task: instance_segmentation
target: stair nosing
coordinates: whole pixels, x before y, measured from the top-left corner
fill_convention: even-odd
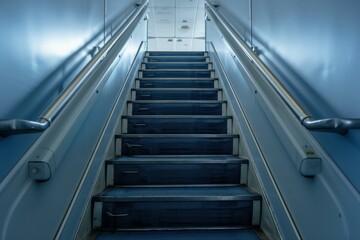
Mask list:
[[[237,138],[241,137],[237,134],[119,134],[115,135],[115,138]]]
[[[146,78],[138,77],[134,79],[137,80],[179,80],[177,81],[186,80],[193,80],[210,81],[208,80],[212,81],[219,80],[219,78],[198,78],[190,77],[186,78],[182,77],[177,78],[177,77],[170,78],[162,77],[152,78],[154,77],[150,78]]]
[[[203,230],[207,230],[211,231],[220,230],[252,230],[258,233],[256,229],[254,229],[252,225],[240,225],[238,226],[226,226],[212,227],[214,226],[207,227],[209,226],[201,227],[185,227],[187,226],[179,227],[180,226],[174,227],[156,227],[148,228],[150,227],[144,228],[116,228],[114,234],[118,232],[125,232],[132,231],[136,232],[145,231],[182,231]],[[108,228],[108,232],[109,231],[113,232],[115,228]]]
[[[224,156],[220,156],[216,157],[217,156],[207,157],[169,157],[157,158],[150,156],[152,157],[143,157],[141,158],[137,157],[133,157],[123,156],[121,157],[117,157],[110,159],[106,160],[106,164],[111,164],[115,165],[120,164],[137,164],[142,163],[140,164],[146,163],[144,164],[164,163],[175,164],[190,163],[188,164],[197,163],[202,163],[206,164],[209,163],[213,164],[226,163],[237,163],[248,164],[249,160],[246,159],[233,156],[226,157],[225,159],[220,159],[225,157]],[[212,158],[220,158],[218,159],[210,159]]]
[[[143,62],[145,61],[141,62],[141,64],[155,64],[159,65],[164,64],[177,64],[181,65],[185,64],[183,65],[190,64],[210,64],[214,63],[210,61],[208,62]]]
[[[209,103],[225,103],[228,101],[222,100],[129,100],[126,102],[131,103],[168,103],[175,104],[192,103],[204,104]]]
[[[157,195],[156,192],[145,196],[145,194],[137,194],[126,192],[128,190],[132,189],[136,189],[136,187],[124,187],[114,186],[105,190],[94,197],[95,201],[108,202],[143,202],[154,201],[152,202],[161,201],[250,201],[261,200],[261,195],[252,190],[245,186],[240,185],[228,187],[221,187],[225,190],[220,195],[216,195],[216,193],[212,193],[207,195],[194,194],[194,193],[187,194],[179,193],[179,195],[175,195],[177,190],[186,189],[199,189],[200,192],[202,187],[202,189],[208,189],[217,188],[220,186],[212,187],[204,187],[200,186],[192,187],[194,186],[186,187],[172,185],[171,187],[167,187],[168,189],[166,192],[162,191],[162,195]],[[238,188],[243,190],[243,193],[226,193],[226,191],[231,191],[225,188]],[[104,195],[115,189],[125,190],[115,195]],[[141,191],[141,188],[153,190],[163,188],[163,187],[145,186],[147,187],[138,187],[139,191]]]
[[[159,118],[163,119],[166,118],[177,119],[175,118],[182,119],[205,119],[233,119],[233,116],[212,115],[122,115],[121,117],[124,119],[131,119],[129,118],[138,119],[148,118],[153,119]]]
[[[155,72],[162,72],[160,71],[167,72],[213,72],[216,70],[212,69],[141,69],[138,71]]]
[[[149,88],[144,88],[138,87],[140,88],[131,88],[132,91],[222,91],[222,88]]]

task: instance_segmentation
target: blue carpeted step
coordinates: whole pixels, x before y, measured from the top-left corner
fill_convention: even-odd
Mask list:
[[[174,57],[183,56],[208,56],[208,54],[207,52],[195,51],[190,51],[192,52],[186,51],[149,51],[145,53],[145,56],[176,56]]]
[[[171,62],[164,62],[156,63],[153,62],[149,63],[145,62],[141,64],[143,70],[144,69],[157,69],[161,70],[166,69],[212,69],[212,63],[208,62],[203,63],[183,62],[175,62],[177,63]]]
[[[209,57],[201,56],[148,56],[144,57],[144,62],[185,62],[196,62],[194,63],[201,62],[210,62]]]
[[[104,232],[99,234],[96,238],[96,240],[115,240],[119,239],[124,240],[261,240],[261,234],[253,230],[243,229],[223,229],[219,230],[168,230],[158,231],[154,230],[144,231],[130,231],[108,232]]]
[[[126,187],[110,188],[99,194],[93,198],[93,225],[95,229],[109,230],[128,229],[161,229],[168,228],[235,227],[247,227],[259,224],[261,196],[244,187],[238,186],[184,187],[153,187]]]
[[[132,100],[222,100],[222,93],[221,89],[217,89],[213,88],[209,89],[179,89],[181,88],[175,89],[172,88],[168,89],[163,88],[157,89],[144,89],[139,88],[131,90],[132,94]]]
[[[218,86],[218,79],[202,79],[204,78],[198,79],[187,79],[189,78],[183,79],[174,79],[170,78],[166,79],[143,79],[145,78],[139,79],[139,78],[135,80],[135,84],[137,88],[213,88],[217,86]]]
[[[226,101],[183,101],[160,101],[147,101],[143,100],[141,101],[128,101],[127,112],[128,115],[226,115]]]
[[[187,134],[125,134],[116,136],[116,153],[123,156],[142,155],[217,155],[234,155],[238,154],[239,135],[221,134],[193,134],[195,135]]]
[[[247,177],[248,160],[227,156],[197,157],[165,157],[161,158],[157,157],[122,157],[107,161],[107,185],[179,185],[190,184],[194,185],[205,184],[245,184]]]
[[[194,70],[196,69],[181,69],[183,70],[175,69],[170,69],[166,70],[139,70],[139,78],[213,78],[214,76],[214,70],[202,69]]]
[[[139,134],[208,134],[226,134],[232,132],[232,117],[222,116],[191,116],[187,115],[181,116],[172,116],[174,115],[167,116],[163,115],[159,116],[155,115],[151,116],[144,116],[139,115],[135,116],[122,116],[122,133]]]

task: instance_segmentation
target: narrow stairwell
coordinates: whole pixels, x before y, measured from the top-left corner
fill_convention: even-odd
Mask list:
[[[255,192],[246,187],[247,179],[248,161],[239,157],[239,136],[233,133],[233,118],[227,114],[227,108],[220,85],[206,52],[147,52],[137,78],[131,91],[131,99],[127,103],[127,113],[121,118],[122,135],[115,135],[117,158],[106,161],[106,178],[108,189],[93,197],[93,230],[100,232],[95,239],[182,239],[222,239],[226,240],[239,239],[265,239],[259,230],[261,206],[261,196]]]

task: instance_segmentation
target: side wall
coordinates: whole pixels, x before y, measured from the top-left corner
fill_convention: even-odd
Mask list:
[[[302,239],[358,239],[360,235],[358,227],[354,223],[359,222],[360,207],[360,179],[357,173],[359,168],[359,146],[360,134],[358,130],[352,130],[345,137],[332,133],[316,133],[306,131],[286,106],[261,79],[254,85],[250,80],[251,76],[259,75],[253,70],[248,70],[253,66],[250,61],[240,62],[236,57],[226,41],[226,36],[219,32],[211,18],[207,23],[207,41],[215,46],[208,48],[212,55],[216,51],[235,90],[234,95],[239,101],[244,112],[238,115],[239,119],[248,147],[248,154],[253,163],[257,175],[265,192],[265,201],[269,203],[281,236],[285,239],[296,239],[296,234]],[[218,11],[228,19],[230,23],[247,43],[254,46],[262,59],[299,100],[316,118],[339,117],[360,117],[360,110],[352,106],[360,100],[357,94],[359,82],[355,78],[359,73],[355,60],[352,56],[360,50],[356,43],[360,35],[355,29],[359,21],[354,9],[359,9],[359,4],[353,0],[340,3],[336,1],[303,1],[221,0],[212,2],[219,4]],[[301,151],[311,145],[321,159],[322,172],[312,178],[304,178],[299,171],[299,164],[301,160]],[[348,94],[342,94],[345,88]]]
[[[358,30],[360,23],[360,2],[355,0],[338,1],[334,0],[303,1],[295,0],[242,0],[238,1],[232,0],[211,1],[220,5],[219,11],[228,17],[232,24],[247,43],[254,46],[260,54],[261,58],[315,118],[330,118],[334,117],[351,118],[360,118],[360,108],[355,106],[360,100],[358,92],[360,88],[360,83],[357,79],[360,74],[360,70],[356,56],[360,51],[360,34]],[[356,188],[360,191],[360,174],[358,174],[360,167],[360,141],[360,130],[354,130],[345,136],[328,133],[311,133],[324,148]]]
[[[108,71],[94,91],[85,96],[77,95],[69,102],[76,102],[71,109],[65,108],[48,130],[41,134],[33,134],[5,137],[0,139],[1,155],[0,209],[0,239],[53,239],[58,238],[73,239],[89,198],[90,190],[105,157],[116,125],[117,115],[113,114],[111,119],[108,119],[118,95],[122,88],[139,47],[146,39],[147,21],[141,20],[128,40],[123,40],[124,47],[110,68],[114,71]],[[68,83],[73,77],[90,59],[89,52],[93,46],[103,45],[105,32],[111,35],[110,23],[115,31],[114,19],[120,23],[130,15],[130,10],[135,8],[136,1],[124,1],[109,0],[105,2],[112,14],[107,24],[103,1],[64,1],[57,3],[41,1],[44,5],[22,1],[8,2],[0,11],[9,12],[6,16],[15,15],[22,5],[32,17],[25,21],[34,25],[28,32],[38,32],[37,24],[43,24],[48,31],[37,33],[35,43],[26,36],[22,37],[28,51],[24,53],[24,59],[28,60],[29,64],[24,63],[20,53],[12,57],[11,52],[16,51],[17,43],[8,49],[8,59],[11,63],[0,72],[1,76],[7,75],[9,81],[0,81],[1,96],[9,100],[8,108],[0,108],[1,117],[35,119],[55,97]],[[35,157],[40,155],[42,150],[52,153],[52,161],[58,165],[48,182],[37,182],[30,179],[27,172],[27,162]],[[84,42],[78,43],[70,53],[56,57],[51,54],[51,50],[41,52],[42,47],[46,47],[48,42],[37,45],[38,40],[47,37],[52,28],[60,32],[54,39],[61,39],[53,46],[55,49],[74,36],[84,36]],[[9,45],[23,34],[21,22],[6,31],[14,31],[12,40],[9,35]],[[43,141],[39,147],[39,141],[49,136],[55,140],[54,150]],[[32,110],[31,100],[39,100],[39,105]],[[1,68],[6,60],[6,55],[1,55]],[[12,21],[6,17],[6,22],[1,21],[1,25]],[[85,85],[94,88],[93,83]],[[49,16],[38,19],[41,15]],[[54,90],[49,86],[55,84]],[[5,114],[6,109],[12,110]],[[40,148],[40,154],[35,153]],[[99,141],[100,136],[103,141]],[[86,103],[84,108],[80,109]]]
[[[41,0],[35,1],[15,0],[13,1],[0,1],[0,45],[2,50],[0,56],[0,119],[14,119],[12,118],[35,120],[68,84],[91,58],[91,53],[94,46],[103,46],[105,38],[108,39],[117,24],[121,23],[129,14],[137,0],[125,0],[121,1],[111,0],[76,0],[53,1]],[[4,178],[39,136],[39,134],[24,135],[5,137],[0,137],[0,181]]]

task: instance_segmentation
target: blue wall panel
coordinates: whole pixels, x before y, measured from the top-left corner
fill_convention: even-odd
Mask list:
[[[340,1],[332,0],[323,0],[317,1],[307,0],[303,1],[295,0],[275,0],[271,1],[263,0],[245,0],[239,1],[225,0],[216,2],[220,3],[219,11],[240,23],[248,16],[240,6],[240,2],[248,6],[252,2],[252,12],[253,42],[259,53],[261,58],[309,111],[316,118],[329,118],[333,117],[354,118],[360,118],[360,108],[355,106],[360,100],[358,92],[360,88],[360,81],[356,80],[360,73],[356,57],[360,50],[360,34],[357,30],[360,24],[360,2],[355,0]],[[360,190],[360,176],[357,171],[360,167],[360,161],[356,161],[360,156],[360,130],[354,130],[344,137],[329,133],[312,133],[358,190]],[[243,35],[243,27],[237,27],[237,32],[249,41],[249,36]]]
[[[42,0],[36,1],[14,0],[14,1],[0,1],[0,46],[2,54],[0,56],[0,119],[11,119],[15,118],[35,120],[68,84],[91,58],[90,53],[94,46],[103,46],[105,29],[109,29],[109,26],[105,27],[105,22],[112,22],[114,28],[126,18],[137,1],[133,0],[120,1],[104,0],[76,0],[52,1]],[[1,181],[10,170],[39,136],[39,134],[0,137],[0,154],[1,158],[0,179]],[[105,1],[107,8],[105,12]]]
[[[229,49],[225,40],[213,25],[214,21],[210,20],[207,25],[207,40],[213,42],[243,108],[250,127],[256,138],[256,144],[259,148],[254,147],[251,137],[246,139],[249,149],[250,159],[264,188],[265,195],[275,216],[275,221],[278,225],[280,235],[285,239],[297,239],[289,234],[297,233],[304,239],[358,239],[360,235],[358,227],[360,212],[359,196],[360,182],[358,171],[360,166],[359,157],[359,130],[352,130],[348,135],[343,136],[332,133],[310,133],[305,130],[290,112],[282,111],[284,104],[279,104],[275,97],[261,88],[257,89],[261,84],[252,84],[245,73],[239,74],[240,65]],[[309,111],[317,118],[336,117],[360,117],[359,110],[355,105],[360,99],[357,94],[359,84],[356,79],[359,70],[351,56],[360,52],[355,42],[360,40],[360,34],[355,30],[359,22],[352,8],[359,9],[359,4],[354,1],[339,2],[335,1],[275,1],[245,0],[241,3],[252,3],[253,42],[261,58]],[[312,178],[304,178],[299,171],[296,155],[302,144],[307,144],[307,140],[321,154],[322,162],[321,173]],[[242,11],[235,0],[216,1],[221,5],[217,9],[228,19],[235,19],[239,22],[243,21]],[[243,29],[232,24],[240,35]],[[242,125],[244,133],[248,133],[247,124]],[[264,159],[259,158],[256,153],[260,150]],[[248,36],[242,36],[249,44]],[[291,226],[290,222],[294,222],[294,232]],[[273,182],[269,181],[268,176],[273,177]],[[278,197],[285,202],[279,204]],[[343,95],[344,89],[350,94]],[[300,138],[306,135],[306,141]],[[294,132],[295,127],[301,131]],[[300,144],[293,144],[298,140]]]
[[[93,47],[104,43],[104,35],[106,28],[105,1],[94,0],[60,1],[14,1],[0,3],[0,43],[2,51],[0,58],[0,119],[11,118],[19,118],[35,120],[76,75],[91,58],[90,53]],[[121,58],[117,58],[119,65],[113,65],[115,70],[105,85],[98,88],[99,92],[91,94],[90,101],[94,100],[94,105],[69,114],[66,109],[52,125],[52,129],[60,129],[59,134],[53,137],[61,145],[54,154],[54,160],[57,164],[50,181],[43,183],[36,182],[28,177],[27,162],[30,158],[28,150],[36,141],[48,133],[0,137],[0,202],[1,224],[0,239],[53,239],[56,234],[62,234],[59,229],[71,202],[79,196],[82,208],[86,206],[82,200],[86,200],[89,189],[85,189],[86,195],[74,196],[92,155],[99,136],[104,127],[105,121],[113,106],[117,91],[123,83],[140,43],[145,40],[146,21],[142,21],[141,27],[137,29],[140,33],[134,34],[136,39],[130,38],[127,42]],[[124,20],[135,6],[136,0],[126,0],[107,10],[108,15]],[[73,216],[67,215],[70,227],[66,228],[66,235],[73,235],[79,221],[79,215]],[[104,158],[108,145],[104,145],[95,162],[98,170]],[[71,126],[67,126],[74,118],[82,120]],[[87,115],[83,114],[78,118],[76,114],[89,111]],[[82,98],[75,95],[75,101]],[[96,173],[91,178],[94,182]],[[77,214],[84,209],[79,208]]]

